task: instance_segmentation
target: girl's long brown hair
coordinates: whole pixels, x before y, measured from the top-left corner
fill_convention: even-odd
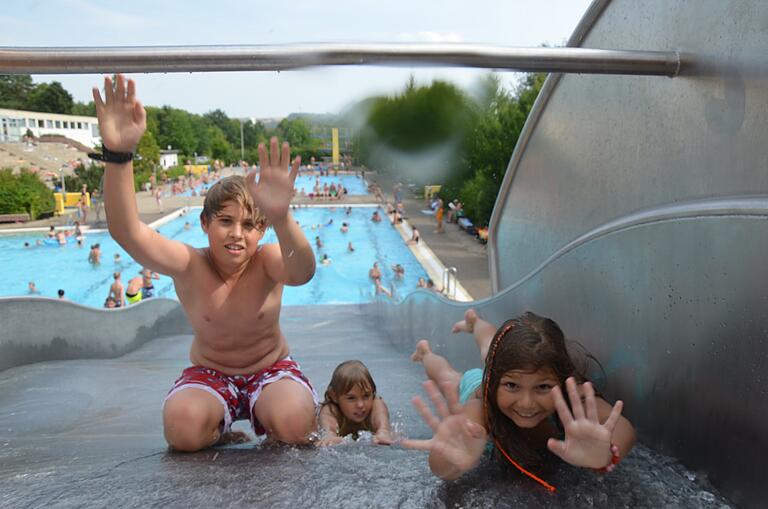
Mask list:
[[[370,373],[367,368],[360,360],[349,360],[338,365],[334,371],[321,406],[327,406],[338,423],[337,435],[342,437],[352,433],[356,437],[358,431],[372,431],[372,412],[369,413],[363,423],[359,424],[351,422],[343,415],[336,400],[357,386],[366,391],[370,391],[375,401],[376,395],[376,386]]]
[[[496,397],[502,376],[511,370],[517,370],[534,372],[543,369],[550,369],[557,378],[561,388],[568,377],[574,376],[579,384],[586,380],[582,370],[576,368],[567,347],[563,332],[553,320],[539,316],[531,312],[527,312],[521,316],[507,321],[497,330],[491,342],[486,359],[483,382],[483,399],[487,428],[494,442],[496,453],[505,458],[519,470],[552,491],[556,489],[527,470],[530,469],[541,469],[545,458],[535,444],[531,443],[519,427],[500,410]]]

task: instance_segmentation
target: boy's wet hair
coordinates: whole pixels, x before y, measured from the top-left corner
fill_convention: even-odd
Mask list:
[[[360,360],[349,360],[338,365],[333,373],[321,406],[328,406],[339,425],[338,435],[343,437],[353,432],[356,439],[358,434],[352,428],[353,424],[343,415],[338,404],[337,400],[355,387],[359,387],[364,391],[370,392],[374,400],[376,396],[376,385],[367,367]],[[361,429],[368,430],[372,429],[371,411],[362,424]]]
[[[246,215],[252,218],[254,223],[259,231],[264,232],[269,226],[267,219],[255,204],[246,184],[244,177],[239,175],[233,175],[222,179],[212,186],[206,195],[202,211],[200,215],[201,219],[205,224],[209,224],[225,206],[226,202],[232,201],[242,207]]]
[[[501,460],[505,462],[501,449],[522,466],[526,468],[542,468],[546,456],[543,450],[535,448],[512,420],[505,415],[498,406],[497,395],[502,376],[513,369],[531,373],[544,369],[551,370],[564,392],[564,383],[567,378],[573,376],[578,384],[586,381],[583,367],[578,368],[574,363],[563,332],[556,322],[528,311],[522,315],[506,322],[498,329],[493,338],[487,354],[483,382],[484,392],[483,396],[488,429],[497,444],[496,452]]]

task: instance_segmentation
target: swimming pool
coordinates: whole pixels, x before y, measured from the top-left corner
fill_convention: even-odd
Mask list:
[[[303,175],[298,175],[295,184],[295,188],[299,191],[303,190],[307,194],[312,193],[317,178],[321,187],[326,184],[330,185],[334,184],[338,186],[341,183],[347,190],[349,196],[360,196],[369,194],[367,190],[367,185],[362,177],[351,175],[327,176]]]
[[[343,184],[350,196],[363,196],[368,194],[366,181],[361,177],[352,175],[326,176],[304,175],[298,175],[295,182],[295,187],[298,192],[304,191],[305,195],[313,192],[316,180],[319,180],[320,187],[326,184],[329,186],[332,184],[338,185]],[[196,185],[194,195],[191,189],[188,189],[178,195],[183,197],[200,196],[203,189],[209,189],[217,181],[211,181],[211,183]],[[166,198],[171,195],[166,193]]]
[[[326,253],[331,260],[329,265],[318,263],[315,277],[302,287],[285,287],[283,305],[333,304],[369,302],[375,299],[374,288],[368,277],[368,269],[378,260],[383,276],[383,285],[388,288],[394,287],[396,297],[401,298],[415,288],[419,277],[427,277],[426,272],[403,242],[398,232],[386,221],[374,223],[369,220],[375,207],[353,207],[349,216],[343,207],[310,207],[295,209],[293,213],[313,247],[318,260]],[[0,296],[28,296],[28,282],[34,281],[42,297],[56,297],[58,289],[64,289],[66,299],[93,307],[102,307],[116,270],[121,271],[123,284],[138,274],[141,267],[128,256],[106,232],[88,234],[81,248],[73,242],[60,246],[49,243],[42,233],[0,236]],[[158,230],[165,236],[199,247],[207,246],[207,238],[200,228],[198,208],[161,226]],[[155,284],[155,296],[177,298],[172,280],[164,275]],[[100,243],[102,252],[101,265],[88,264],[89,245]],[[405,267],[404,278],[395,278],[391,266],[398,263]],[[265,236],[263,243],[276,242],[275,233],[270,229]],[[350,224],[348,234],[339,231],[344,221]],[[315,244],[315,237],[320,237],[324,247],[319,250]],[[348,252],[348,242],[353,244],[355,252]],[[121,255],[119,264],[114,261],[115,253]],[[43,240],[43,245],[35,246],[36,240]],[[29,242],[32,247],[24,248],[24,242]],[[190,229],[185,229],[185,222],[190,222]]]

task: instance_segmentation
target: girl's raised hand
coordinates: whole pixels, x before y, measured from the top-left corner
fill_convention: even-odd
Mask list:
[[[146,114],[144,108],[136,98],[135,84],[133,80],[126,80],[122,74],[118,74],[116,86],[114,86],[111,77],[105,77],[104,84],[105,92],[103,101],[98,88],[94,87],[92,91],[97,114],[99,121],[99,129],[104,147],[114,152],[134,152],[138,143],[146,128]]]
[[[294,192],[294,186],[301,160],[298,155],[291,163],[290,158],[290,148],[288,142],[284,142],[279,149],[277,137],[272,137],[270,141],[270,147],[269,154],[263,143],[258,146],[260,172],[258,180],[256,182],[256,173],[252,172],[246,176],[247,185],[257,205],[272,224],[286,217]]]
[[[469,418],[464,407],[459,403],[458,388],[450,384],[443,386],[444,398],[434,381],[429,380],[423,384],[424,388],[434,405],[439,416],[435,416],[425,402],[417,396],[413,398],[413,403],[433,432],[433,438],[426,440],[407,439],[402,441],[402,445],[409,448],[430,451],[430,465],[434,473],[445,479],[453,479],[477,465],[487,443],[487,434],[485,428]]]
[[[572,376],[566,380],[566,387],[573,412],[568,407],[558,385],[552,389],[555,405],[559,417],[565,428],[565,440],[549,439],[547,445],[550,451],[572,465],[597,469],[606,468],[610,471],[612,456],[619,451],[612,445],[611,438],[623,406],[622,401],[616,401],[607,420],[603,424],[599,422],[594,390],[592,384],[588,382],[582,385],[585,398],[583,403],[575,380]]]

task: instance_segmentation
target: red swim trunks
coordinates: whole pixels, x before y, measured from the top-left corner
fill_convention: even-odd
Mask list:
[[[297,382],[309,390],[317,406],[318,402],[317,395],[308,379],[301,371],[299,364],[289,356],[252,375],[227,375],[214,369],[197,366],[186,368],[167,395],[165,401],[181,390],[189,388],[195,388],[203,390],[215,396],[224,405],[224,423],[223,432],[227,432],[234,421],[242,419],[249,419],[256,435],[262,435],[267,432],[254,417],[251,410],[265,387],[270,384],[284,378],[289,378]]]

